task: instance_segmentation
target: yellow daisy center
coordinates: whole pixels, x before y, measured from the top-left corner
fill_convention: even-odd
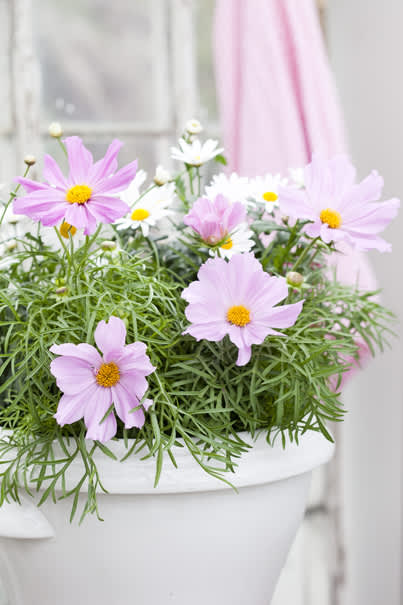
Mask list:
[[[147,210],[143,208],[138,208],[133,211],[131,215],[131,219],[135,221],[142,221],[149,217],[151,213]]]
[[[340,213],[330,208],[326,208],[321,211],[320,215],[320,219],[322,223],[327,224],[330,228],[335,229],[341,227],[342,221]]]
[[[262,196],[265,201],[268,202],[273,202],[277,201],[278,197],[278,196],[275,192],[271,191],[266,191],[268,192],[264,192]]]
[[[76,227],[70,224],[65,221],[63,221],[59,228],[59,231],[63,238],[69,239],[69,232],[73,237],[77,231]]]
[[[233,242],[231,238],[228,238],[221,246],[222,249],[228,250],[232,248],[233,246]]]
[[[75,185],[68,190],[66,194],[66,199],[69,203],[74,204],[72,203],[85,204],[89,200],[92,194],[92,188],[86,185]]]
[[[238,326],[242,327],[246,325],[251,322],[250,315],[250,311],[245,306],[241,305],[236,305],[229,308],[227,312],[227,320],[231,323]]]
[[[118,366],[113,362],[103,363],[98,370],[96,374],[96,380],[99,385],[105,387],[111,387],[115,385],[120,379],[120,374]]]

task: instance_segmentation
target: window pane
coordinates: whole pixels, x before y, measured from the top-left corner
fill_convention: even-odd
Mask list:
[[[37,49],[42,71],[42,117],[45,122],[56,119],[65,123],[69,120],[153,122],[154,114],[152,82],[152,18],[149,0],[121,0],[114,2],[102,0],[39,0],[35,4],[34,31]]]

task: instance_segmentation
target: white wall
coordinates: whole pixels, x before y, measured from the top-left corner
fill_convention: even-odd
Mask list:
[[[346,569],[345,586],[340,596],[339,605],[399,605],[401,601],[401,584],[402,450],[402,346],[396,341],[393,350],[379,358],[355,380],[346,393],[346,403],[350,410],[343,430],[342,453],[344,499],[343,503],[346,546]],[[352,156],[362,177],[373,168],[377,168],[385,179],[385,195],[403,197],[403,38],[403,2],[399,0],[329,0],[327,25],[331,58],[349,131]],[[384,290],[383,301],[402,318],[403,296],[403,210],[400,217],[388,230],[386,236],[393,244],[393,255],[374,254],[371,258],[380,284]]]

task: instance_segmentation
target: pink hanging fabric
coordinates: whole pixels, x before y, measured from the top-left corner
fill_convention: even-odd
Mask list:
[[[246,177],[279,172],[286,176],[289,168],[302,167],[310,161],[313,150],[329,156],[347,151],[344,123],[324,43],[314,0],[217,0],[215,17],[214,40],[217,94],[226,156],[229,163],[228,169]],[[338,278],[345,283],[357,284],[363,289],[376,290],[376,281],[365,255],[351,251],[346,255],[338,255],[330,261],[336,268]],[[361,359],[368,357],[368,351],[363,343]]]
[[[344,128],[333,79],[329,67],[316,9],[313,0],[217,0],[214,37],[217,92],[226,151],[231,169],[248,176],[269,172],[287,172],[289,167],[301,166],[309,162],[313,150],[330,155],[346,150]]]

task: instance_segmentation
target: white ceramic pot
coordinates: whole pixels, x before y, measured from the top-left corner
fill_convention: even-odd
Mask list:
[[[98,466],[109,494],[99,494],[99,505],[104,523],[88,516],[81,526],[68,523],[71,501],[47,502],[38,510],[28,499],[22,505],[6,504],[0,511],[0,568],[10,605],[192,605],[269,605],[277,581],[305,509],[312,468],[329,461],[334,447],[318,433],[309,432],[302,437],[299,445],[288,443],[284,451],[279,438],[271,448],[262,436],[241,460],[237,472],[229,478],[239,489],[238,493],[221,482],[205,474],[186,450],[178,448],[175,454],[179,467],[178,471],[166,461],[158,489],[153,488],[155,461],[132,457],[123,463],[115,462],[99,452]],[[109,445],[118,457],[123,457],[126,451],[122,442],[113,442]],[[69,481],[73,484],[83,475],[79,463],[72,469]]]

